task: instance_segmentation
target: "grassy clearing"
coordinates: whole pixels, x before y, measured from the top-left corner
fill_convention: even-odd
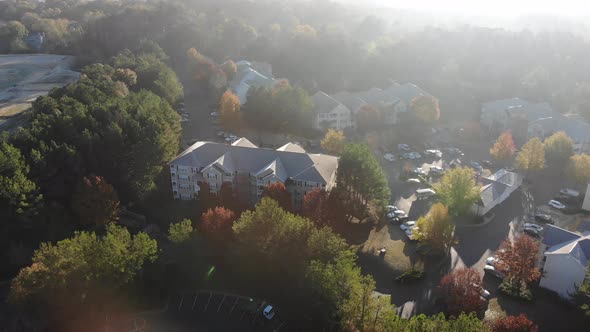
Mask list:
[[[408,244],[399,230],[394,228],[398,225],[382,224],[371,230],[367,240],[361,247],[360,251],[366,254],[378,255],[377,251],[382,248],[386,249],[386,253],[383,260],[385,264],[395,271],[403,272],[412,266],[410,258],[406,253],[406,246],[413,246],[413,244]]]
[[[27,110],[31,107],[31,104],[27,103],[18,103],[20,104],[15,104],[0,108],[0,118],[4,118],[11,117],[18,115],[23,112]]]

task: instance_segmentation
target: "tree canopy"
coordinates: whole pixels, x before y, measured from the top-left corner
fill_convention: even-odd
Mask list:
[[[416,224],[417,228],[414,232],[417,240],[429,245],[435,250],[447,254],[454,242],[454,233],[455,227],[448,214],[448,210],[442,203],[435,203],[430,209],[427,215],[419,218]]]
[[[479,198],[480,192],[480,188],[476,183],[474,178],[475,174],[470,168],[464,167],[458,167],[445,172],[439,183],[437,183],[434,187],[441,203],[445,205],[452,214],[459,215],[467,213],[471,207]]]
[[[567,174],[579,185],[583,186],[590,182],[590,156],[586,154],[578,154],[570,157],[569,162],[567,168]]]
[[[350,198],[357,199],[366,204],[371,201],[375,201],[381,204],[385,204],[389,199],[391,194],[386,177],[380,165],[366,144],[347,144],[344,148],[343,152],[340,158],[338,172],[338,185],[349,192]]]
[[[410,103],[410,107],[414,114],[417,119],[421,122],[427,124],[432,124],[439,120],[440,116],[440,112],[439,103],[438,99],[431,96],[423,95],[419,95],[412,99]]]
[[[544,143],[545,156],[548,164],[554,167],[563,167],[563,166],[573,154],[573,142],[571,138],[564,132],[558,132],[545,139]]]
[[[78,232],[71,238],[60,241],[56,244],[44,243],[35,251],[31,265],[22,269],[12,281],[10,295],[10,299],[13,303],[49,306],[78,303],[80,305],[87,303],[93,303],[93,297],[99,296],[101,288],[115,290],[133,280],[146,261],[154,261],[157,256],[157,243],[143,232],[133,236],[124,228],[114,225],[108,225],[104,237],[92,232]]]
[[[444,276],[440,281],[439,289],[443,296],[447,307],[447,311],[452,315],[457,315],[463,312],[469,313],[472,312],[478,312],[483,308],[485,301],[481,296],[482,286],[482,279],[478,271],[474,269],[464,268],[454,271]]]
[[[539,279],[541,275],[540,271],[536,266],[539,249],[539,242],[533,239],[524,233],[515,237],[513,240],[507,239],[500,245],[501,250],[497,253],[498,261],[496,265],[497,269],[503,272],[512,284],[526,288],[528,284]]]
[[[543,144],[540,139],[535,137],[533,138],[523,145],[520,151],[517,155],[515,162],[515,167],[518,169],[526,172],[531,171],[535,171],[543,169],[545,166],[545,150]]]
[[[220,99],[220,103],[219,110],[222,122],[225,127],[230,129],[234,128],[238,128],[241,116],[240,109],[240,101],[238,97],[230,91],[228,90],[223,93]]]
[[[185,219],[177,223],[170,223],[168,231],[168,240],[172,242],[177,244],[189,240],[193,232],[192,220],[188,219]]]
[[[345,143],[345,137],[343,131],[338,131],[330,128],[326,133],[324,138],[321,142],[321,146],[327,153],[335,155],[339,155],[342,153]]]
[[[112,185],[106,182],[104,178],[100,176],[90,175],[82,178],[76,186],[72,197],[71,208],[80,224],[88,226],[104,225],[118,220],[119,206],[120,203],[117,194]]]
[[[514,156],[516,149],[514,141],[511,132],[503,132],[498,138],[491,149],[490,148],[490,153],[495,160],[504,162],[510,160]]]

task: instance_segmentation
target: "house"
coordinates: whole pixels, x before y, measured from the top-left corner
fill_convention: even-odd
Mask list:
[[[482,184],[483,184],[480,191],[480,198],[472,207],[472,212],[478,216],[482,216],[501,203],[505,200],[516,190],[521,186],[523,180],[522,176],[516,173],[508,171],[504,169],[500,169],[494,174],[481,180]]]
[[[248,94],[252,87],[272,88],[281,80],[277,80],[272,77],[272,68],[270,64],[257,62],[242,61],[236,62],[237,71],[235,76],[229,83],[230,90],[239,98],[241,105],[245,104],[247,100]]]
[[[357,113],[363,106],[370,105],[381,112],[385,124],[392,125],[398,123],[398,114],[409,110],[411,102],[415,97],[422,95],[430,95],[414,84],[407,83],[403,84],[394,83],[387,88],[383,89],[375,87],[365,91],[357,92],[350,92],[342,91],[330,96],[335,99],[350,109],[353,115]]]
[[[569,299],[583,281],[585,277],[586,271],[590,257],[590,231],[580,235],[552,225],[546,225],[546,229],[542,243],[546,246],[544,254],[545,259],[542,276],[540,282],[540,286],[555,292],[565,299]]]
[[[313,114],[315,115],[314,124],[314,128],[322,130],[325,130],[329,128],[337,130],[342,130],[353,126],[352,113],[350,109],[332,97],[321,91],[319,91],[312,96],[313,108]]]
[[[168,163],[170,169],[172,190],[174,199],[188,200],[197,198],[202,186],[206,183],[212,193],[217,193],[221,188],[222,184],[227,183],[231,186],[238,198],[253,205],[260,199],[264,187],[272,183],[279,182],[283,183],[291,194],[295,208],[300,208],[305,194],[317,188],[322,188],[328,191],[335,186],[338,163],[337,157],[327,155],[306,153],[302,147],[293,143],[289,143],[275,150],[258,147],[244,137],[230,145],[203,141],[194,144]]]
[[[546,138],[557,132],[562,131],[566,133],[574,142],[574,147],[576,152],[590,151],[590,125],[577,115],[564,115],[554,111],[548,103],[534,103],[518,98],[513,98],[509,99],[497,100],[483,104],[480,116],[480,120],[481,128],[492,136],[498,136],[502,131],[511,130],[514,136],[523,140],[527,140],[533,137]]]
[[[42,49],[45,39],[45,33],[41,32],[30,32],[24,39],[25,44],[31,49],[35,51],[39,51]]]

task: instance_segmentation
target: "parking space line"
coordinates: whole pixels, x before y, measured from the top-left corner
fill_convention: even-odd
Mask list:
[[[226,297],[225,293],[223,297],[223,298],[218,307],[217,312],[219,312],[219,310],[220,310],[223,303]]]
[[[183,294],[179,303],[178,310],[179,311],[180,311],[183,304],[184,296]]]
[[[193,311],[196,304],[196,302],[198,295],[198,291],[196,294],[195,292],[195,296],[191,309],[191,311]]]
[[[239,300],[239,297],[236,297],[236,300],[231,309],[229,314],[231,315],[232,314],[235,307]]]
[[[210,296],[209,297],[206,305],[203,311],[205,312],[207,309],[213,294],[214,293],[210,292]]]

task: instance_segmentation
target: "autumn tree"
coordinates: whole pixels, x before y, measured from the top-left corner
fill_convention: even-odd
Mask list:
[[[120,203],[115,189],[101,176],[90,175],[80,179],[73,194],[71,202],[71,209],[80,224],[86,226],[93,226],[104,225],[118,220],[119,208]]]
[[[515,144],[511,132],[503,132],[498,138],[491,149],[490,148],[490,153],[493,158],[498,161],[504,162],[511,159],[514,155],[516,150]]]
[[[495,319],[489,324],[492,332],[538,332],[538,326],[531,321],[526,315],[521,313],[520,315],[516,316],[506,316]]]
[[[137,84],[137,81],[138,77],[136,72],[128,68],[117,68],[114,74],[114,79],[123,82],[127,87],[131,87]]]
[[[216,69],[216,67],[212,60],[200,53],[194,48],[187,49],[186,58],[189,72],[190,72],[194,80],[200,82],[208,82],[211,76]]]
[[[480,192],[480,188],[475,181],[474,177],[474,173],[472,169],[465,167],[457,167],[446,172],[438,183],[433,187],[437,194],[441,203],[448,208],[451,213],[455,215],[461,215],[467,213],[471,207],[479,198]]]
[[[145,262],[154,261],[157,256],[157,242],[144,233],[139,233],[132,236],[127,229],[110,223],[107,227],[105,236],[100,236],[92,232],[76,232],[73,237],[60,241],[56,244],[42,243],[34,253],[31,265],[22,269],[11,283],[10,299],[13,303],[22,304],[33,304],[40,305],[44,308],[53,307],[59,310],[60,306],[71,304],[77,308],[96,304],[94,300],[101,298],[101,294],[105,289],[116,291],[133,280],[137,274],[142,268]]]
[[[486,301],[481,297],[482,287],[482,278],[477,270],[469,268],[462,268],[453,271],[442,278],[438,288],[446,304],[448,313],[452,315],[458,315],[461,313],[479,312],[483,307]]]
[[[304,216],[319,224],[324,224],[328,223],[328,200],[329,194],[325,190],[320,188],[317,188],[305,194],[303,201],[303,205],[301,213]]]
[[[338,155],[342,153],[345,143],[345,137],[343,131],[339,131],[332,129],[328,129],[327,133],[326,133],[324,138],[321,142],[321,147],[327,152],[331,154]]]
[[[226,128],[235,128],[239,125],[240,117],[240,101],[238,97],[230,91],[228,90],[224,92],[220,99],[220,105],[219,109],[222,122]]]
[[[176,223],[172,223],[169,225],[168,236],[167,235],[168,240],[176,244],[182,243],[183,242],[189,240],[192,234],[193,230],[192,221],[189,219],[185,219],[180,222]]]
[[[567,174],[579,185],[583,186],[590,182],[590,156],[586,154],[573,155],[575,156],[570,157],[569,162],[567,168]]]
[[[540,271],[536,266],[539,249],[539,242],[524,234],[515,237],[513,240],[507,239],[501,244],[500,249],[497,253],[498,262],[495,265],[497,269],[506,275],[506,280],[512,285],[517,288],[527,288],[528,284],[537,280],[541,276]]]
[[[431,96],[423,95],[417,95],[410,103],[410,107],[414,114],[417,119],[421,122],[427,124],[431,124],[435,122],[440,118],[439,100]]]
[[[517,154],[515,162],[515,167],[518,169],[526,172],[540,170],[544,168],[545,164],[545,150],[543,144],[539,138],[533,138],[523,145],[519,153]]]
[[[555,166],[559,167],[564,165],[573,154],[573,140],[564,132],[557,132],[546,139],[545,139],[544,143],[545,156],[548,164],[555,167]]]
[[[292,211],[292,205],[291,194],[287,190],[285,186],[282,182],[273,182],[264,187],[262,194],[262,197],[268,197],[278,202],[280,207],[288,211]]]
[[[227,79],[231,81],[235,76],[237,73],[237,66],[235,62],[231,60],[228,60],[222,64],[222,67],[221,67],[225,74],[227,78]]]
[[[419,218],[417,222],[417,227],[414,231],[417,240],[430,246],[435,250],[447,254],[454,242],[454,233],[455,227],[448,214],[448,210],[442,203],[435,203],[430,209],[427,215]]]
[[[223,207],[215,207],[214,209],[210,209],[203,213],[201,217],[201,230],[215,242],[219,242],[229,240],[232,238],[232,228],[236,217],[233,211]]]

